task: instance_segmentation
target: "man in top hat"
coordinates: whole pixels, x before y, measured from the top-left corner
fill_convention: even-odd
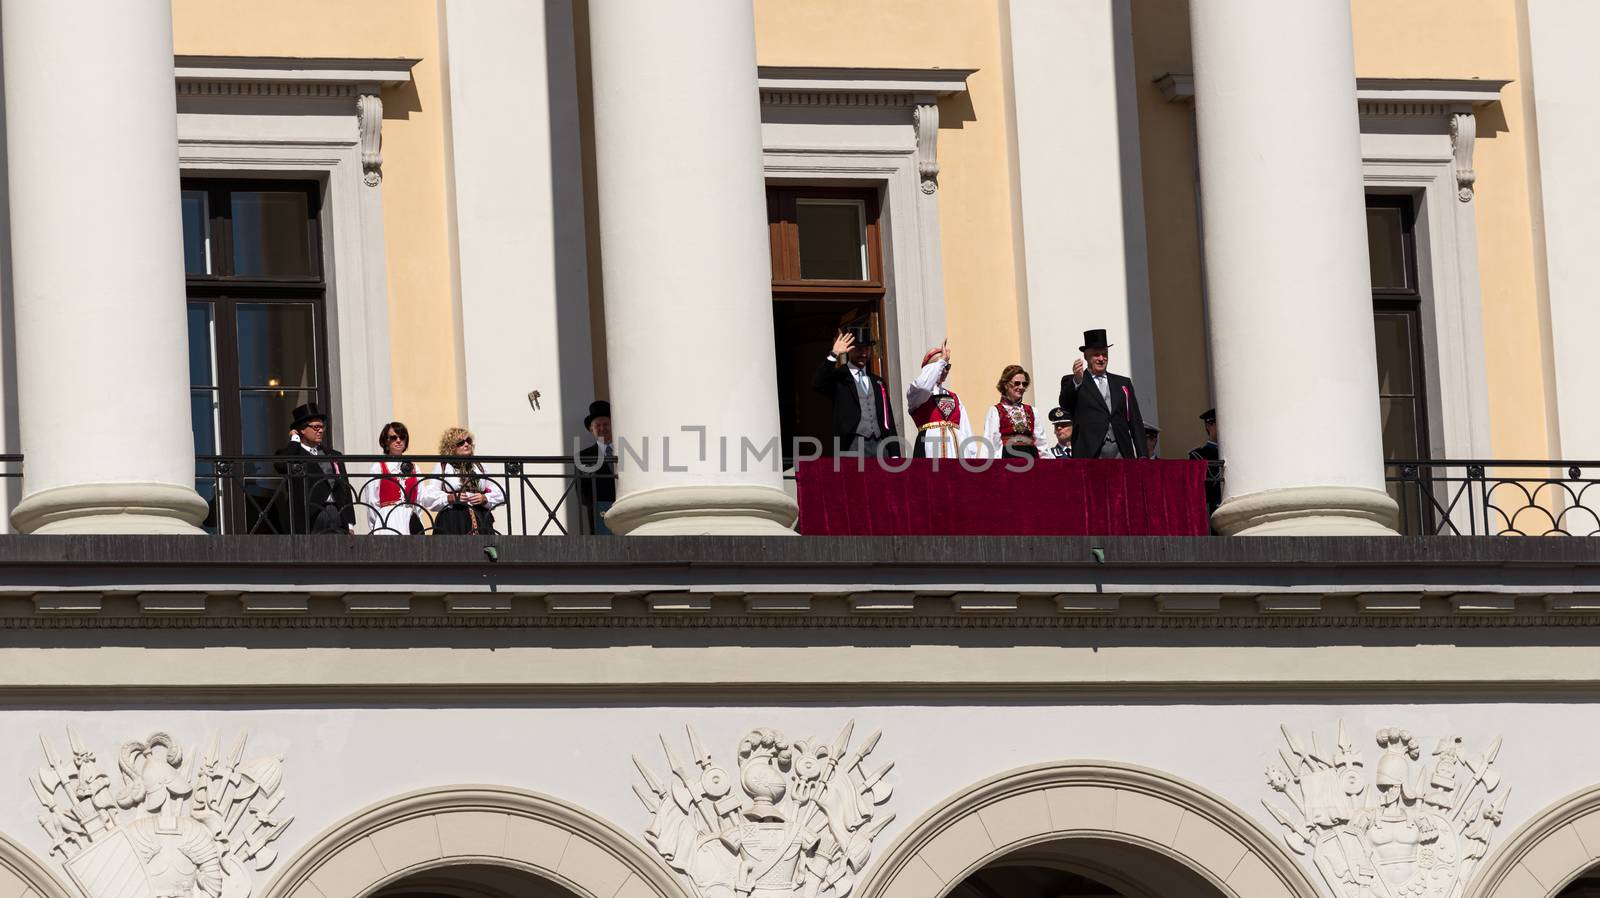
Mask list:
[[[595,442],[579,450],[578,459],[580,505],[583,509],[587,532],[599,535],[611,535],[603,516],[614,503],[616,496],[615,465],[616,454],[612,441],[610,404],[605,400],[597,400],[590,403],[583,424]]]
[[[925,353],[922,370],[907,388],[907,405],[918,432],[912,456],[920,458],[975,458],[979,444],[971,438],[970,423],[963,405],[958,396],[946,388],[945,384],[951,367],[950,353],[947,342]]]
[[[342,454],[327,444],[329,417],[314,404],[308,403],[293,409],[289,443],[274,454],[291,460],[275,464],[275,469],[284,476],[279,495],[273,502],[279,508],[278,525],[280,533],[299,534],[353,533],[355,520],[353,495],[343,463],[337,460]]]
[[[1148,420],[1144,422],[1144,426],[1146,437],[1146,450],[1145,457],[1152,459],[1158,459],[1157,447],[1160,433],[1160,428],[1154,420]]]
[[[1054,429],[1056,444],[1043,453],[1042,458],[1069,458],[1073,456],[1072,447],[1074,424],[1071,413],[1065,408],[1058,407],[1051,410],[1048,414],[1048,418]]]
[[[1209,408],[1200,415],[1208,440],[1201,446],[1191,450],[1188,454],[1189,459],[1207,461],[1206,488],[1208,511],[1214,512],[1220,504],[1222,488],[1222,465],[1218,440],[1216,408]]]
[[[873,341],[866,329],[853,328],[848,331],[841,330],[835,340],[831,351],[815,371],[812,386],[816,392],[831,399],[833,404],[833,432],[837,448],[844,453],[877,455],[882,447],[884,457],[898,458],[896,421],[886,384],[868,368]]]
[[[1059,398],[1060,407],[1070,412],[1075,424],[1073,455],[1080,458],[1138,458],[1147,454],[1145,428],[1132,381],[1127,377],[1107,372],[1110,345],[1104,329],[1085,330],[1081,359],[1074,360],[1071,374],[1062,377]]]

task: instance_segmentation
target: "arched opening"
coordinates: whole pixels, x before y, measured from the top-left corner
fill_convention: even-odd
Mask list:
[[[1318,893],[1302,870],[1273,837],[1251,819],[1200,787],[1159,771],[1102,761],[1078,761],[1021,768],[978,783],[931,809],[895,840],[856,891],[854,898],[1130,898],[1317,898]]]
[[[1161,898],[1178,895],[1188,898],[1224,898],[1223,893],[1188,866],[1158,852],[1114,840],[1095,838],[1071,838],[1035,845],[998,858],[966,877],[949,894],[949,898]]]
[[[487,864],[463,864],[411,874],[382,888],[373,894],[372,898],[583,898],[572,890],[550,880],[516,868]]]
[[[1600,867],[1592,867],[1587,871],[1581,874],[1557,894],[1554,898],[1600,898]]]

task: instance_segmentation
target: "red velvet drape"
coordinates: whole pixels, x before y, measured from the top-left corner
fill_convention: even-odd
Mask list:
[[[1010,470],[998,459],[986,470],[967,470],[958,462],[917,459],[880,464],[872,459],[827,458],[801,462],[796,471],[802,535],[857,535],[1206,535],[1209,530],[1204,490],[1205,462],[1190,460],[1040,460],[1028,471]]]

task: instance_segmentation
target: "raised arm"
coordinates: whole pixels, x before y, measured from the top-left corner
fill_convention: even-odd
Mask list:
[[[939,380],[945,369],[945,363],[941,360],[935,360],[922,368],[918,375],[907,387],[907,412],[913,411],[928,401],[938,386]]]

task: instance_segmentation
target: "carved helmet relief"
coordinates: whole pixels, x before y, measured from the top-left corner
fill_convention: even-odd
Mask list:
[[[43,810],[37,819],[50,837],[51,851],[86,898],[248,898],[252,887],[249,869],[266,870],[278,857],[273,843],[294,818],[278,815],[284,799],[281,756],[244,757],[246,741],[242,734],[225,756],[217,736],[201,756],[196,747],[184,748],[171,736],[160,731],[141,741],[124,742],[114,756],[120,783],[116,785],[72,729],[67,729],[68,755],[60,755],[47,737],[40,735],[45,763],[29,779]]]
[[[873,841],[895,817],[881,810],[893,791],[885,778],[893,762],[868,769],[867,761],[882,733],[874,733],[852,750],[853,721],[830,743],[809,739],[791,741],[775,729],[755,728],[738,745],[736,776],[717,764],[691,728],[686,729],[689,762],[683,762],[664,736],[660,738],[669,772],[659,777],[635,755],[633,761],[644,783],[633,788],[653,818],[645,833],[646,840],[701,898],[845,898],[868,861]]]
[[[1263,803],[1281,826],[1290,849],[1309,858],[1337,898],[1458,898],[1487,850],[1495,829],[1501,824],[1509,787],[1502,788],[1501,772],[1495,763],[1502,741],[1496,737],[1482,754],[1468,754],[1460,736],[1445,735],[1424,760],[1422,743],[1408,730],[1390,726],[1377,731],[1373,742],[1380,751],[1372,768],[1340,722],[1332,752],[1323,751],[1314,732],[1304,739],[1282,726],[1287,748],[1278,750],[1282,765],[1270,764],[1265,772],[1268,785],[1287,799],[1288,809],[1269,801]]]

